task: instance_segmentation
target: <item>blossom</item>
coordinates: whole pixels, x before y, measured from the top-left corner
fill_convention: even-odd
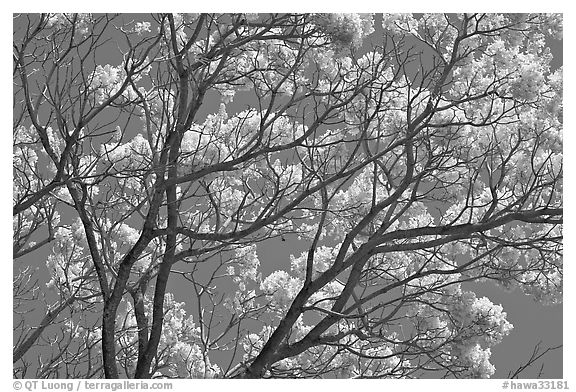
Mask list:
[[[467,347],[463,349],[459,359],[464,365],[470,368],[470,375],[475,378],[489,378],[495,373],[495,367],[490,362],[491,352],[490,348],[482,349],[479,344],[475,344],[475,345]]]
[[[116,126],[112,134],[112,141],[117,143],[120,142],[123,133],[120,127],[121,126]]]
[[[355,47],[361,47],[363,38],[373,32],[372,21],[371,16],[356,14],[340,14],[332,13],[330,14],[315,14],[313,19],[315,23],[329,35],[336,46],[344,46],[351,45]]]
[[[545,24],[544,22],[543,26],[547,33],[557,40],[562,40],[563,36],[563,15],[559,13],[544,14]]]
[[[270,336],[272,332],[272,328],[268,326],[264,326],[262,330],[259,334],[253,333],[249,334],[244,338],[242,340],[242,345],[244,352],[244,359],[247,360],[256,356],[264,345],[266,341]]]
[[[113,144],[102,144],[99,153],[107,159],[110,163],[114,163],[117,170],[136,169],[146,168],[152,154],[150,146],[147,140],[139,133],[131,140],[123,144],[111,143]]]
[[[451,312],[455,321],[460,328],[465,328],[464,333],[468,341],[489,346],[493,346],[501,341],[503,337],[508,335],[513,328],[513,325],[507,321],[507,314],[503,310],[502,306],[493,304],[487,297],[477,298],[473,292],[468,291],[463,293]]]
[[[73,204],[73,200],[71,195],[67,187],[59,187],[54,193],[55,196],[59,199],[67,203],[72,204]]]
[[[139,35],[141,35],[146,32],[150,32],[151,30],[151,23],[149,22],[137,22],[134,26],[134,31]]]
[[[152,262],[152,258],[149,254],[139,258],[133,265],[134,270],[140,273],[142,273],[148,269],[151,266]]]
[[[312,279],[316,278],[319,274],[327,270],[331,266],[335,259],[339,249],[335,247],[321,246],[316,248],[314,254],[313,267],[313,271]],[[306,270],[306,265],[308,256],[308,252],[302,252],[298,258],[293,255],[290,255],[291,265],[291,271],[299,276],[303,276]]]
[[[90,14],[82,13],[74,14],[58,13],[53,14],[49,14],[48,18],[45,25],[49,28],[55,27],[56,28],[68,27],[73,25],[75,27],[75,31],[79,33],[80,35],[85,37],[89,34],[91,21],[92,18]]]
[[[232,102],[234,98],[236,91],[234,90],[228,89],[221,92],[222,100],[223,103],[227,104]]]
[[[260,266],[260,262],[256,251],[257,247],[256,243],[249,246],[235,249],[234,262],[238,268],[231,266],[228,267],[228,273],[235,276],[235,281],[240,282],[247,282],[248,280],[254,282],[259,282],[261,278],[259,270]]]
[[[124,243],[130,246],[132,246],[136,243],[140,236],[139,232],[125,223],[121,223],[116,230],[116,235],[112,238],[120,242],[120,243]]]
[[[255,22],[259,20],[260,14],[256,13],[244,13],[245,17],[248,22]]]
[[[90,87],[91,91],[94,91],[97,103],[101,104],[106,100],[118,92],[125,78],[125,73],[123,67],[116,67],[109,64],[104,65],[106,66],[98,65],[90,78]]]
[[[302,170],[300,165],[289,165],[283,166],[279,159],[278,159],[273,163],[272,167],[274,171],[279,177],[279,185],[280,189],[289,188],[300,184],[302,180]]]
[[[519,279],[522,289],[525,294],[533,296],[535,300],[548,304],[556,304],[561,303],[563,295],[563,274],[559,268],[550,268],[550,270],[545,273],[533,271],[529,271],[523,272]]]
[[[386,13],[382,15],[382,26],[385,30],[389,30],[396,33],[405,32],[409,32],[417,36],[417,30],[419,25],[418,20],[413,17],[412,14],[402,13]]]
[[[302,284],[300,279],[292,277],[285,271],[279,270],[267,276],[261,284],[260,289],[270,297],[270,303],[274,305],[279,309],[286,309],[294,298],[300,289]]]
[[[518,71],[518,75],[511,83],[511,92],[514,97],[520,100],[527,101],[531,101],[535,99],[544,85],[544,76],[542,71],[537,63],[523,64]]]

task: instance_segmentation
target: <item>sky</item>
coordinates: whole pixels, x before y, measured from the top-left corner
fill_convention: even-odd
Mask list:
[[[543,347],[561,344],[563,340],[563,327],[562,306],[546,307],[535,303],[529,298],[518,292],[508,293],[494,286],[475,287],[476,293],[480,296],[487,296],[496,304],[501,303],[508,314],[508,318],[517,327],[500,345],[493,349],[492,361],[497,369],[496,377],[505,377],[509,371],[513,371],[519,365],[519,361],[526,360],[531,354],[534,344],[542,340]],[[289,257],[294,245],[289,241],[281,241],[278,239],[267,242],[259,247],[259,254],[263,267],[263,277],[277,269],[289,269]],[[563,350],[557,350],[547,356],[543,374],[545,378],[562,378],[562,358]],[[574,274],[568,272],[575,269],[569,264],[567,268],[566,293],[567,301],[564,306],[568,309],[574,303],[571,299],[571,283]],[[2,221],[8,223],[2,228],[6,238],[11,230],[10,219],[7,215]],[[567,213],[566,236],[570,239],[572,221]],[[38,252],[31,261],[40,264],[44,264],[43,256]],[[11,297],[7,278],[5,284],[1,285],[8,291],[4,293],[6,299]],[[8,70],[8,60],[2,63],[5,67],[3,75],[7,76],[12,70]],[[2,143],[7,150],[2,156],[9,160],[8,143]],[[178,295],[179,287],[174,287],[174,292],[177,300],[185,300]],[[571,195],[570,181],[566,181],[566,194]],[[9,361],[2,367],[4,371],[12,369]],[[566,165],[570,167],[572,158],[569,153],[566,159]],[[567,149],[573,146],[565,132]],[[572,251],[568,245],[566,258],[571,259]],[[571,52],[567,51],[565,62],[570,62]],[[6,192],[5,207],[10,203],[8,199],[10,192]],[[12,90],[11,85],[6,85],[4,92]],[[6,106],[11,104],[8,97],[4,97]],[[11,329],[8,325],[6,333],[11,334]],[[12,350],[7,347],[3,352],[8,353]],[[35,10],[44,10],[45,5]],[[569,378],[569,373],[564,373],[565,377]],[[300,249],[293,253],[299,254]],[[565,128],[570,129],[568,123]],[[4,162],[7,168],[8,162]],[[564,241],[569,245],[570,241]],[[568,90],[566,96],[570,95]],[[567,122],[572,120],[567,118]]]

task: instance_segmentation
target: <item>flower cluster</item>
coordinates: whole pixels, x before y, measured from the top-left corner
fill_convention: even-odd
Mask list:
[[[53,28],[60,29],[66,27],[74,26],[75,30],[79,34],[84,37],[89,34],[92,21],[92,17],[90,14],[82,13],[75,14],[65,13],[57,13],[53,14],[49,14],[45,25],[49,28]]]
[[[301,288],[303,282],[299,279],[291,276],[286,271],[280,270],[274,272],[265,278],[259,287],[268,297],[271,305],[276,311],[283,312],[286,310]]]
[[[260,283],[261,279],[261,273],[259,272],[260,262],[256,251],[257,247],[256,243],[246,247],[240,247],[236,249],[227,269],[229,275],[233,277],[234,282],[238,284],[241,291],[246,291],[246,285],[252,283]]]
[[[357,48],[361,46],[364,38],[374,31],[372,17],[368,15],[354,14],[315,14],[313,18],[314,23],[324,31],[331,39],[333,44],[338,48],[345,47],[351,45]]]
[[[105,160],[114,165],[117,171],[130,170],[142,170],[148,168],[150,163],[152,153],[149,142],[141,134],[137,134],[133,139],[123,144],[116,143],[102,144],[100,150],[100,155],[104,157]]]

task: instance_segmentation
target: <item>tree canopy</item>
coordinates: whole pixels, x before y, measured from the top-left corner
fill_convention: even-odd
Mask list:
[[[555,14],[172,14],[141,15],[81,14],[15,15],[13,43],[13,153],[14,377],[198,378],[325,377],[406,378],[418,377],[485,378],[494,375],[490,351],[514,328],[503,307],[467,288],[470,281],[523,291],[545,305],[562,301],[562,67],[553,67],[549,41],[562,39],[562,17]],[[276,238],[294,244],[289,267],[259,257],[258,247]],[[174,296],[174,282],[185,287],[186,297]],[[277,271],[263,275],[261,267],[273,265]]]

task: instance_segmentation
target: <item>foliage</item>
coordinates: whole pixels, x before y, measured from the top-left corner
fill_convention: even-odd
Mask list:
[[[13,216],[15,325],[14,374],[18,377],[431,377],[490,377],[496,371],[490,362],[491,350],[514,328],[502,307],[466,288],[469,282],[493,282],[513,291],[517,287],[543,304],[562,301],[562,68],[554,69],[547,41],[562,38],[562,18],[555,14],[384,15],[330,14],[158,14],[131,21],[124,15],[44,14],[15,16],[14,39]],[[290,259],[292,265],[263,276],[263,268],[273,261],[259,259],[259,244],[279,238],[298,244]],[[50,277],[37,285],[25,263],[31,257],[47,259],[34,273],[40,282],[45,267]],[[40,303],[46,310],[40,321],[26,314]],[[187,289],[180,303],[171,292],[177,284]]]

